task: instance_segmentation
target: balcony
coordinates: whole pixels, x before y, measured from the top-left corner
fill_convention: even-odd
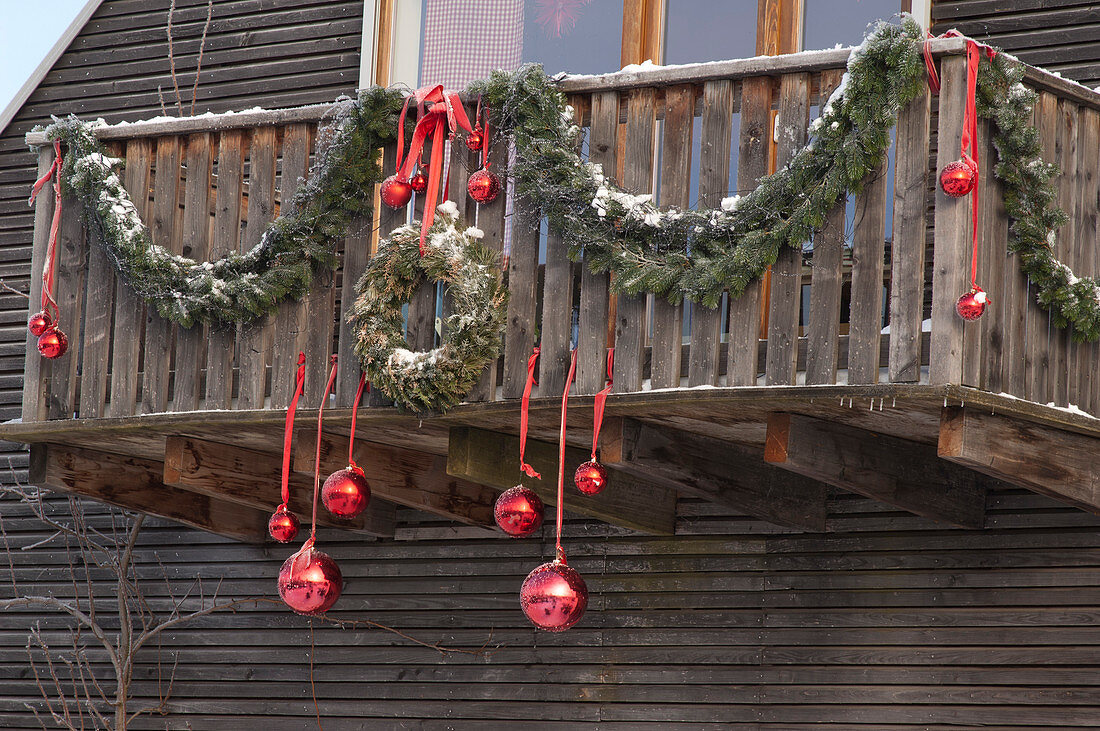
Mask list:
[[[465,179],[477,162],[460,144],[453,153],[449,196],[499,251],[509,229],[507,328],[503,353],[462,405],[442,416],[401,414],[373,393],[360,411],[357,456],[378,498],[360,519],[327,523],[371,536],[420,538],[491,527],[495,494],[516,482],[519,402],[533,345],[543,348],[531,413],[530,462],[543,474],[555,475],[560,398],[573,345],[578,349],[577,377],[570,401],[567,471],[584,459],[591,441],[592,395],[604,386],[607,347],[615,347],[614,393],[608,401],[601,459],[611,467],[611,485],[598,497],[568,501],[568,509],[644,533],[671,534],[678,495],[704,497],[783,526],[826,531],[825,494],[843,488],[952,525],[982,527],[986,489],[1001,480],[1098,512],[1100,473],[1092,458],[1100,442],[1100,345],[1075,343],[1038,305],[1006,244],[1008,225],[998,184],[988,170],[996,155],[981,129],[980,281],[994,300],[982,320],[966,324],[954,313],[954,301],[969,285],[970,201],[948,198],[934,186],[935,172],[956,157],[964,99],[964,45],[956,38],[936,43],[945,93],[919,97],[900,115],[892,157],[847,207],[839,204],[802,254],[786,251],[765,280],[716,310],[609,294],[609,279],[569,260],[561,237],[540,233],[538,213],[503,195],[478,210],[465,194]],[[345,316],[377,236],[368,225],[353,226],[344,244],[341,267],[262,324],[235,329],[180,328],[159,318],[119,280],[103,249],[87,238],[75,199],[63,202],[57,281],[71,349],[58,361],[44,361],[29,340],[21,421],[0,426],[0,438],[32,444],[32,481],[246,540],[263,540],[267,516],[277,504],[282,428],[299,350],[308,356],[303,404],[317,408],[332,351],[342,363],[322,442],[322,471],[341,468],[359,373]],[[659,204],[715,206],[733,189],[745,191],[804,144],[806,124],[839,81],[849,54],[834,50],[570,79],[562,83],[585,131],[587,157],[637,193],[658,189]],[[122,125],[99,129],[99,137],[126,162],[124,182],[158,244],[201,261],[252,246],[311,163],[325,106]],[[1100,156],[1077,146],[1100,121],[1100,94],[1031,67],[1026,80],[1042,97],[1035,110],[1047,160],[1074,174],[1061,177],[1059,203],[1071,216],[1056,256],[1081,274],[1100,273],[1096,231]],[[424,286],[408,308],[407,337],[410,349],[432,348],[447,293]],[[310,409],[301,408],[292,482],[292,510],[308,514],[314,453]],[[54,207],[44,195],[37,202],[33,270],[40,272]],[[395,528],[396,506],[413,507],[447,521],[415,528]],[[405,222],[405,214],[382,207],[375,218],[379,237]],[[775,117],[797,132],[771,145]],[[552,477],[533,486],[553,505]],[[43,147],[38,170],[48,170],[54,151]],[[392,173],[396,150],[386,149],[383,164]]]

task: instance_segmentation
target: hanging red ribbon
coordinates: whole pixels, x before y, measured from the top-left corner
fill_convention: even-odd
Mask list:
[[[32,205],[43,187],[52,180],[55,197],[55,206],[42,273],[41,309],[48,313],[52,308],[53,321],[57,322],[59,318],[59,309],[53,294],[55,279],[55,264],[57,240],[62,209],[62,199],[60,179],[60,172],[62,164],[61,146],[59,140],[54,141],[55,158],[46,173],[34,183],[29,201]]]
[[[337,354],[332,354],[331,359],[331,368],[324,394],[318,410],[317,433],[315,451],[315,485],[313,497],[311,528],[311,535],[307,545],[312,546],[316,536],[317,514],[317,509],[320,487],[320,462],[323,418],[324,408],[328,401],[337,372]]]
[[[420,242],[420,254],[424,255],[426,235],[433,221],[442,179],[445,130],[453,135],[459,127],[469,133],[472,129],[457,91],[445,90],[442,85],[418,88],[406,102],[406,109],[410,98],[416,97],[417,103],[424,106],[424,111],[416,126],[408,154],[398,169],[397,176],[399,180],[407,181],[423,150],[426,141],[431,135],[432,147]],[[403,115],[399,122],[398,159],[402,157],[401,147],[403,143]]]
[[[282,504],[276,512],[288,510],[289,494],[289,480],[294,417],[299,399],[303,390],[305,374],[305,357],[304,352],[299,352],[295,391],[288,409],[285,422],[282,474],[281,478],[281,494]]]
[[[556,534],[556,545],[557,559],[562,563],[566,563],[566,557],[561,542],[563,523],[564,486],[564,469],[566,446],[565,440],[567,419],[567,408],[569,391],[574,378],[577,360],[577,349],[572,350],[570,367],[562,396],[561,419],[559,437],[559,456],[557,497]]]
[[[604,414],[606,400],[613,387],[613,374],[614,348],[609,348],[607,356],[607,386],[596,394],[594,401],[594,413],[593,436],[591,458],[592,462],[597,460],[597,451],[598,441]]]
[[[528,476],[537,479],[541,479],[541,475],[530,465],[525,462],[525,449],[527,437],[529,417],[529,402],[532,389],[535,384],[534,370],[540,353],[540,348],[536,346],[528,360],[527,377],[521,403],[520,436],[519,454],[521,471]]]
[[[348,463],[351,468],[358,468],[353,458],[357,415],[358,408],[365,388],[369,394],[370,386],[366,381],[365,372],[362,372],[353,405],[350,430],[348,453]]]

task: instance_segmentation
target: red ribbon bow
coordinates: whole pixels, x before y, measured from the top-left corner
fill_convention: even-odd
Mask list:
[[[458,128],[471,132],[472,128],[457,91],[447,90],[441,85],[418,88],[406,101],[399,121],[398,142],[397,176],[399,180],[407,181],[422,153],[427,138],[431,135],[432,147],[420,242],[420,254],[424,255],[426,235],[432,224],[441,182],[445,129],[453,136]],[[402,149],[404,137],[404,119],[409,103],[414,97],[423,111],[417,123],[407,156],[403,160]]]

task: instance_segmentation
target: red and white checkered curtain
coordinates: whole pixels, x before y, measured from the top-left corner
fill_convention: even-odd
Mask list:
[[[522,61],[524,16],[524,0],[427,0],[426,4],[420,85],[442,84],[447,88],[460,90],[473,80],[485,78],[495,69],[514,70]]]

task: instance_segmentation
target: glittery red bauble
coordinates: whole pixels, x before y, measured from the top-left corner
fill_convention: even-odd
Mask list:
[[[270,518],[268,524],[268,531],[271,538],[281,543],[287,543],[293,540],[298,535],[299,529],[299,521],[295,515],[286,510],[277,510]]]
[[[595,461],[589,461],[580,465],[575,472],[574,478],[577,488],[586,495],[594,495],[600,493],[606,485],[608,477],[606,467]]]
[[[975,287],[969,292],[961,296],[956,303],[956,311],[961,318],[968,321],[974,321],[981,317],[989,303],[989,298],[985,291],[979,287]]]
[[[36,336],[40,336],[50,328],[53,324],[52,318],[48,312],[44,311],[40,311],[29,318],[28,323],[28,328],[32,335]]]
[[[291,609],[300,614],[313,615],[324,613],[333,606],[341,594],[343,582],[341,572],[335,561],[325,553],[316,550],[311,547],[286,559],[279,572],[278,587],[281,598]]]
[[[480,126],[469,133],[466,138],[466,146],[472,151],[477,151],[481,149],[484,141]]]
[[[531,535],[540,528],[543,522],[544,504],[537,494],[522,485],[517,485],[503,492],[497,499],[494,509],[495,522],[502,531],[512,537],[525,537]]]
[[[421,194],[426,191],[428,184],[428,178],[422,174],[424,173],[418,171],[409,181],[409,186],[414,193]]]
[[[501,184],[499,178],[494,174],[488,170],[483,168],[473,173],[468,180],[468,191],[470,196],[478,203],[488,203],[494,200],[501,190]]]
[[[66,352],[68,343],[67,337],[56,325],[52,325],[38,337],[37,347],[41,355],[48,359],[56,359],[61,357]]]
[[[957,160],[945,166],[940,175],[940,184],[946,194],[953,197],[962,197],[971,192],[975,186],[976,180],[976,171],[971,164],[963,160]]]
[[[383,203],[393,209],[399,209],[407,205],[411,199],[412,192],[412,188],[409,182],[400,180],[394,175],[385,179],[381,186],[380,196]]]
[[[370,500],[371,488],[361,468],[350,466],[332,473],[325,481],[321,492],[323,504],[330,512],[337,516],[347,518],[354,518],[365,510]]]
[[[532,571],[524,581],[520,591],[521,607],[528,618],[541,629],[553,632],[562,632],[573,626],[582,618],[588,603],[588,590],[580,574],[563,562],[556,561],[541,565]]]

